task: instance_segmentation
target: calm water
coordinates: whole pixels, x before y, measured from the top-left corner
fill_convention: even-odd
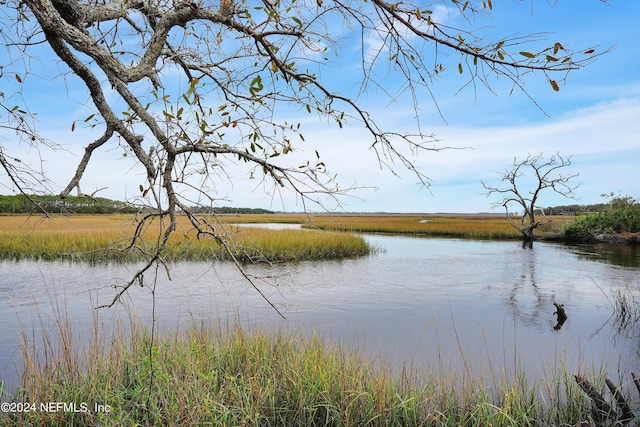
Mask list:
[[[348,345],[360,345],[370,356],[384,356],[395,370],[406,364],[463,371],[465,362],[484,374],[523,365],[531,375],[551,374],[564,365],[572,374],[605,363],[615,372],[621,366],[628,372],[640,372],[639,335],[633,327],[619,328],[612,305],[614,291],[627,288],[640,296],[640,255],[635,249],[607,247],[575,247],[537,242],[532,249],[522,249],[521,243],[366,235],[370,242],[383,250],[379,254],[359,259],[247,266],[252,274],[269,277],[259,286],[287,317],[284,321],[240,276],[230,263],[181,263],[171,266],[171,281],[159,270],[155,296],[156,323],[162,328],[185,327],[197,318],[216,324],[234,320],[246,325],[262,324],[319,333],[324,337]],[[134,287],[115,308],[94,310],[95,306],[111,301],[115,285],[124,283],[135,270],[135,266],[70,264],[65,262],[1,261],[0,268],[0,379],[11,385],[20,366],[19,335],[21,324],[29,333],[55,335],[57,313],[66,313],[79,335],[90,332],[95,314],[107,330],[117,321],[127,324],[130,315],[150,324],[152,317],[152,273],[145,275],[146,287]],[[554,301],[564,304],[568,318],[560,330],[555,330]]]

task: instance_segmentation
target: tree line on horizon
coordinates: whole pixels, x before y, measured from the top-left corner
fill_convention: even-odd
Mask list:
[[[0,195],[0,214],[19,214],[45,212],[49,213],[84,214],[136,213],[141,211],[141,207],[132,203],[100,197],[92,198],[87,197],[69,196],[63,199],[56,195]],[[586,204],[585,205],[573,204],[545,208],[545,215],[578,215],[601,212],[608,207],[610,203]],[[192,207],[192,212],[199,214],[274,214],[274,211],[261,208],[233,207]]]
[[[148,210],[148,208],[127,202],[100,197],[92,198],[88,197],[68,196],[63,199],[56,195],[29,195],[20,194],[16,195],[0,195],[0,214],[48,213],[81,214],[96,214],[135,213]],[[202,214],[273,214],[274,212],[266,209],[256,208],[218,207],[213,208],[205,207],[193,207],[191,212]]]

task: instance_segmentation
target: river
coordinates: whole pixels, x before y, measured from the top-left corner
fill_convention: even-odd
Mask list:
[[[381,250],[375,255],[354,259],[246,266],[264,293],[287,318],[283,320],[229,262],[204,263],[182,262],[170,266],[171,281],[163,270],[145,275],[145,286],[134,286],[114,308],[93,308],[110,301],[115,293],[114,285],[121,285],[134,273],[136,266],[117,264],[95,265],[68,262],[0,261],[0,378],[10,390],[21,367],[20,329],[39,340],[46,336],[56,339],[56,321],[67,317],[78,336],[89,336],[95,321],[107,330],[117,323],[126,325],[131,317],[150,325],[154,315],[159,329],[183,328],[200,319],[215,326],[237,321],[248,327],[259,325],[315,333],[346,346],[359,346],[368,356],[384,358],[395,371],[408,367],[497,374],[520,366],[533,376],[554,374],[560,368],[575,374],[604,364],[615,372],[640,372],[639,335],[634,321],[622,324],[615,311],[616,293],[640,301],[640,253],[628,247],[576,246],[538,242],[530,249],[523,249],[520,242],[462,240],[384,235],[364,235],[367,240]],[[568,320],[558,329],[554,303],[564,304]]]

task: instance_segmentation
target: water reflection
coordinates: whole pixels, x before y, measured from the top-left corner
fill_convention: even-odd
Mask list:
[[[640,268],[640,249],[638,245],[610,244],[596,244],[592,245],[567,245],[580,259],[592,261],[597,261],[619,266],[634,268]]]
[[[561,304],[554,302],[554,306],[556,307],[556,311],[553,314],[557,316],[556,320],[556,324],[553,329],[557,331],[560,330],[568,318],[565,311],[564,306],[564,304]]]
[[[315,333],[348,346],[356,344],[372,356],[386,356],[393,366],[436,367],[464,371],[469,363],[495,371],[524,364],[529,372],[553,372],[557,364],[575,372],[580,366],[604,363],[638,370],[637,338],[620,335],[614,318],[613,291],[623,287],[638,289],[638,269],[597,262],[576,252],[574,247],[540,242],[526,250],[517,242],[502,242],[367,235],[367,241],[385,250],[375,255],[356,259],[247,266],[250,274],[266,278],[260,288],[288,317],[283,321],[238,274],[231,263],[179,263],[172,266],[172,281],[160,274],[155,295],[156,324],[161,328],[181,328],[197,319],[212,323],[240,322],[248,326],[260,324]],[[0,261],[0,344],[0,376],[6,378],[19,365],[18,334],[21,321],[28,330],[37,329],[62,310],[74,320],[79,335],[84,329],[89,335],[96,306],[112,299],[115,286],[129,278],[136,266]],[[132,288],[123,302],[112,309],[99,311],[100,321],[108,328],[133,316],[149,325],[153,320],[151,286]],[[567,318],[560,324],[556,303],[563,304]]]

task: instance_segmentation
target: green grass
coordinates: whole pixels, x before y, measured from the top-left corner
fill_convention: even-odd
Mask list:
[[[133,215],[106,215],[102,216],[74,215],[70,216],[55,216],[50,219],[22,216],[0,216],[0,258],[9,259],[25,258],[43,260],[69,259],[93,262],[114,261],[136,261],[142,259],[142,251],[153,252],[157,244],[159,234],[163,232],[163,223],[156,221],[146,228],[136,244],[138,248],[131,250],[123,250],[129,246],[136,224]],[[243,262],[254,261],[267,261],[271,262],[328,259],[363,256],[372,253],[374,249],[370,247],[362,237],[349,233],[332,233],[302,230],[272,230],[253,228],[242,228],[219,224],[216,231],[228,242],[228,246],[234,257]],[[199,261],[230,258],[229,253],[214,239],[205,237],[198,238],[186,218],[181,217],[177,229],[171,237],[163,254],[163,258],[168,261],[186,260]]]
[[[87,403],[88,412],[41,411],[12,413],[0,418],[0,426],[84,426],[97,425],[120,426],[155,425],[204,426],[209,425],[246,426],[522,426],[573,425],[591,414],[589,401],[579,390],[572,378],[561,368],[552,379],[529,384],[523,368],[512,377],[502,374],[497,378],[480,371],[475,374],[437,371],[409,372],[394,377],[382,358],[369,359],[353,348],[346,349],[316,336],[304,336],[298,333],[258,329],[249,331],[237,328],[227,330],[197,324],[182,332],[168,332],[152,340],[149,331],[132,324],[129,330],[106,335],[97,330],[86,347],[74,343],[71,324],[63,319],[41,344],[24,332],[23,353],[25,368],[14,402],[66,402]],[[93,412],[94,403],[108,406],[109,412]]]
[[[394,233],[440,237],[483,239],[521,239],[520,234],[505,218],[485,215],[318,215],[288,214],[248,215],[219,215],[216,220],[206,217],[209,223],[214,224],[215,231],[227,241],[234,257],[244,262],[260,260],[272,262],[329,259],[363,256],[375,252],[357,232]],[[33,216],[16,215],[12,216],[0,216],[0,259],[17,259],[24,258],[44,260],[67,259],[93,262],[116,261],[136,261],[142,259],[142,251],[153,252],[160,235],[167,225],[158,219],[147,226],[133,250],[123,250],[129,246],[137,223],[133,215],[83,215],[53,216],[49,219]],[[224,248],[212,238],[199,238],[185,217],[179,217],[177,230],[172,235],[163,254],[164,259],[170,261],[186,260],[199,261],[231,258]],[[235,227],[233,223],[301,223],[308,230],[271,230],[255,228]],[[539,237],[557,236],[566,218],[557,218],[537,231]]]

